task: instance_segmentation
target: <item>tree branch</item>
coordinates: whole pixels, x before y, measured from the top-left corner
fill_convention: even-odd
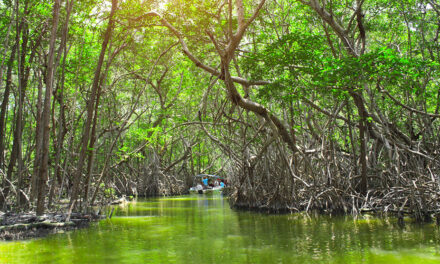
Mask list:
[[[400,106],[410,111],[415,113],[420,114],[431,117],[435,117],[436,118],[440,117],[440,114],[433,114],[424,112],[410,107],[405,105],[399,101],[394,97],[386,90],[383,88],[379,86],[380,90],[380,92],[385,94],[393,101]]]
[[[172,25],[158,13],[153,11],[135,19],[138,20],[143,17],[152,16],[159,17],[161,24],[166,27],[178,38],[183,50],[183,53],[198,67],[210,73],[215,76],[219,77],[223,74],[215,69],[209,66],[204,64],[195,56],[191,53],[186,43],[183,38],[183,35]],[[245,85],[265,85],[270,83],[266,81],[250,81],[243,78],[237,77],[230,77],[234,82],[239,83]]]

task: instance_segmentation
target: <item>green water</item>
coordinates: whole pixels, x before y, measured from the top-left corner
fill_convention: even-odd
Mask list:
[[[90,228],[50,236],[43,239],[14,242],[0,242],[0,263],[394,263],[440,263],[440,230],[433,224],[423,225],[407,224],[402,230],[393,220],[373,219],[355,219],[348,217],[308,217],[300,214],[282,215],[266,215],[248,212],[239,212],[231,210],[226,200],[218,196],[183,196],[181,197],[150,199],[131,203],[125,207],[118,207],[115,216],[111,219],[92,224]]]

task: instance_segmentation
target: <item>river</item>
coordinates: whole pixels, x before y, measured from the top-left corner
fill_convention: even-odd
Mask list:
[[[0,263],[200,263],[376,263],[440,263],[440,230],[433,224],[407,224],[401,229],[393,219],[380,219],[369,217],[354,219],[350,217],[309,216],[302,214],[268,215],[250,212],[239,212],[230,209],[227,200],[219,195],[193,195],[139,200],[122,207],[117,207],[112,218],[92,224],[89,228],[53,235],[43,238],[24,241],[0,242]]]

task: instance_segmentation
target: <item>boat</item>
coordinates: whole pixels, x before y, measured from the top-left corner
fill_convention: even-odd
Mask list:
[[[197,194],[206,194],[221,193],[223,187],[217,186],[215,187],[211,187],[204,189],[203,188],[197,189],[197,187],[191,187],[189,191],[190,193]]]
[[[191,193],[206,194],[217,193],[221,193],[221,192],[224,187],[225,186],[216,185],[216,183],[224,182],[225,180],[223,177],[215,175],[205,174],[194,175],[194,182],[195,186],[190,188],[189,191]],[[205,178],[209,179],[208,180],[209,185],[203,185],[201,180]]]

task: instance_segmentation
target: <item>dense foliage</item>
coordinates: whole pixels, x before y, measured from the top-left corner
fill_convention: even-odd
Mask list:
[[[440,4],[432,0],[383,1],[375,0],[328,1],[324,0],[223,0],[195,1],[115,0],[61,1],[10,0],[0,3],[0,84],[3,93],[0,116],[0,208],[7,210],[36,209],[39,214],[68,198],[70,210],[87,209],[90,204],[111,199],[116,195],[168,195],[185,193],[193,183],[193,175],[201,173],[219,174],[228,178],[232,206],[276,211],[319,210],[357,213],[363,210],[409,212],[420,220],[439,210],[440,163],[439,157],[440,59]]]

